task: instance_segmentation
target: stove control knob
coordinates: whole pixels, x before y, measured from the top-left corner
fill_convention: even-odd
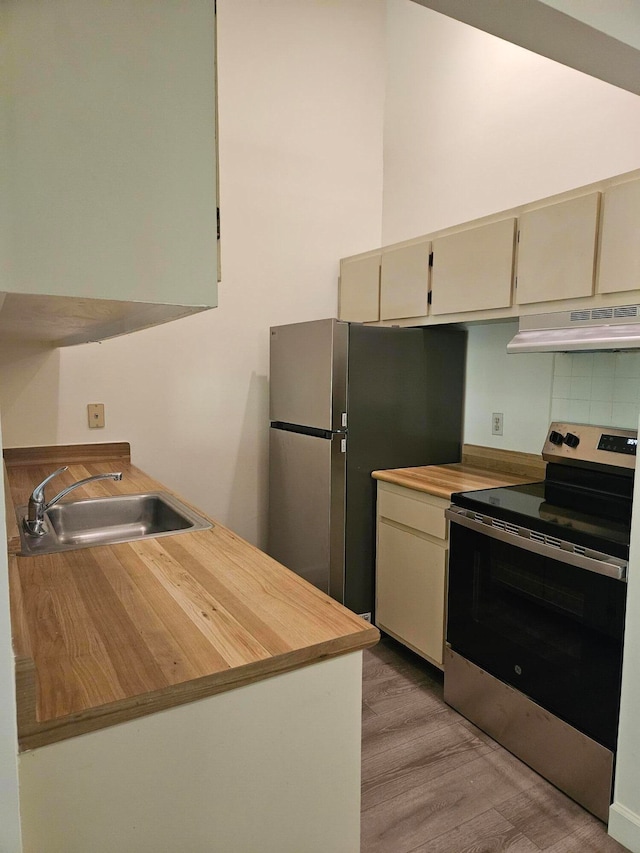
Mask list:
[[[580,441],[579,437],[571,433],[567,433],[564,439],[565,444],[572,448],[576,448],[579,445]]]
[[[549,435],[549,440],[553,445],[559,446],[563,444],[564,438],[562,434],[554,430],[553,429]]]

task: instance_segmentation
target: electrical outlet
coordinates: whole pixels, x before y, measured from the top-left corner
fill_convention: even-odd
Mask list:
[[[503,413],[492,413],[492,435],[503,435]]]
[[[88,424],[89,428],[104,428],[105,424],[104,404],[88,404],[87,408],[88,414]]]

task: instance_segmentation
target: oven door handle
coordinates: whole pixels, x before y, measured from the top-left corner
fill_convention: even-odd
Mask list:
[[[445,511],[445,515],[451,522],[468,528],[479,533],[551,559],[581,568],[626,582],[628,562],[588,549],[583,549],[585,553],[576,552],[573,544],[509,523],[486,516],[458,507],[452,506]],[[551,539],[554,544],[548,544]]]

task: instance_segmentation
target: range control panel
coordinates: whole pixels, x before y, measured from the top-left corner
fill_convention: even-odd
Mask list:
[[[603,433],[598,444],[598,450],[605,450],[616,453],[621,453],[636,456],[637,448],[638,441],[637,437],[627,437],[611,434],[607,434]]]
[[[570,460],[597,463],[624,468],[634,469],[637,450],[638,438],[637,431],[603,426],[554,422],[550,425],[542,452],[543,459],[552,462],[566,462]]]

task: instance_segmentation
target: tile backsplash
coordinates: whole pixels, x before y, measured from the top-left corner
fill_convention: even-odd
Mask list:
[[[637,429],[640,412],[640,352],[631,351],[615,353],[604,352],[586,353],[555,353],[554,360],[551,409],[551,420],[594,424],[624,428]]]

